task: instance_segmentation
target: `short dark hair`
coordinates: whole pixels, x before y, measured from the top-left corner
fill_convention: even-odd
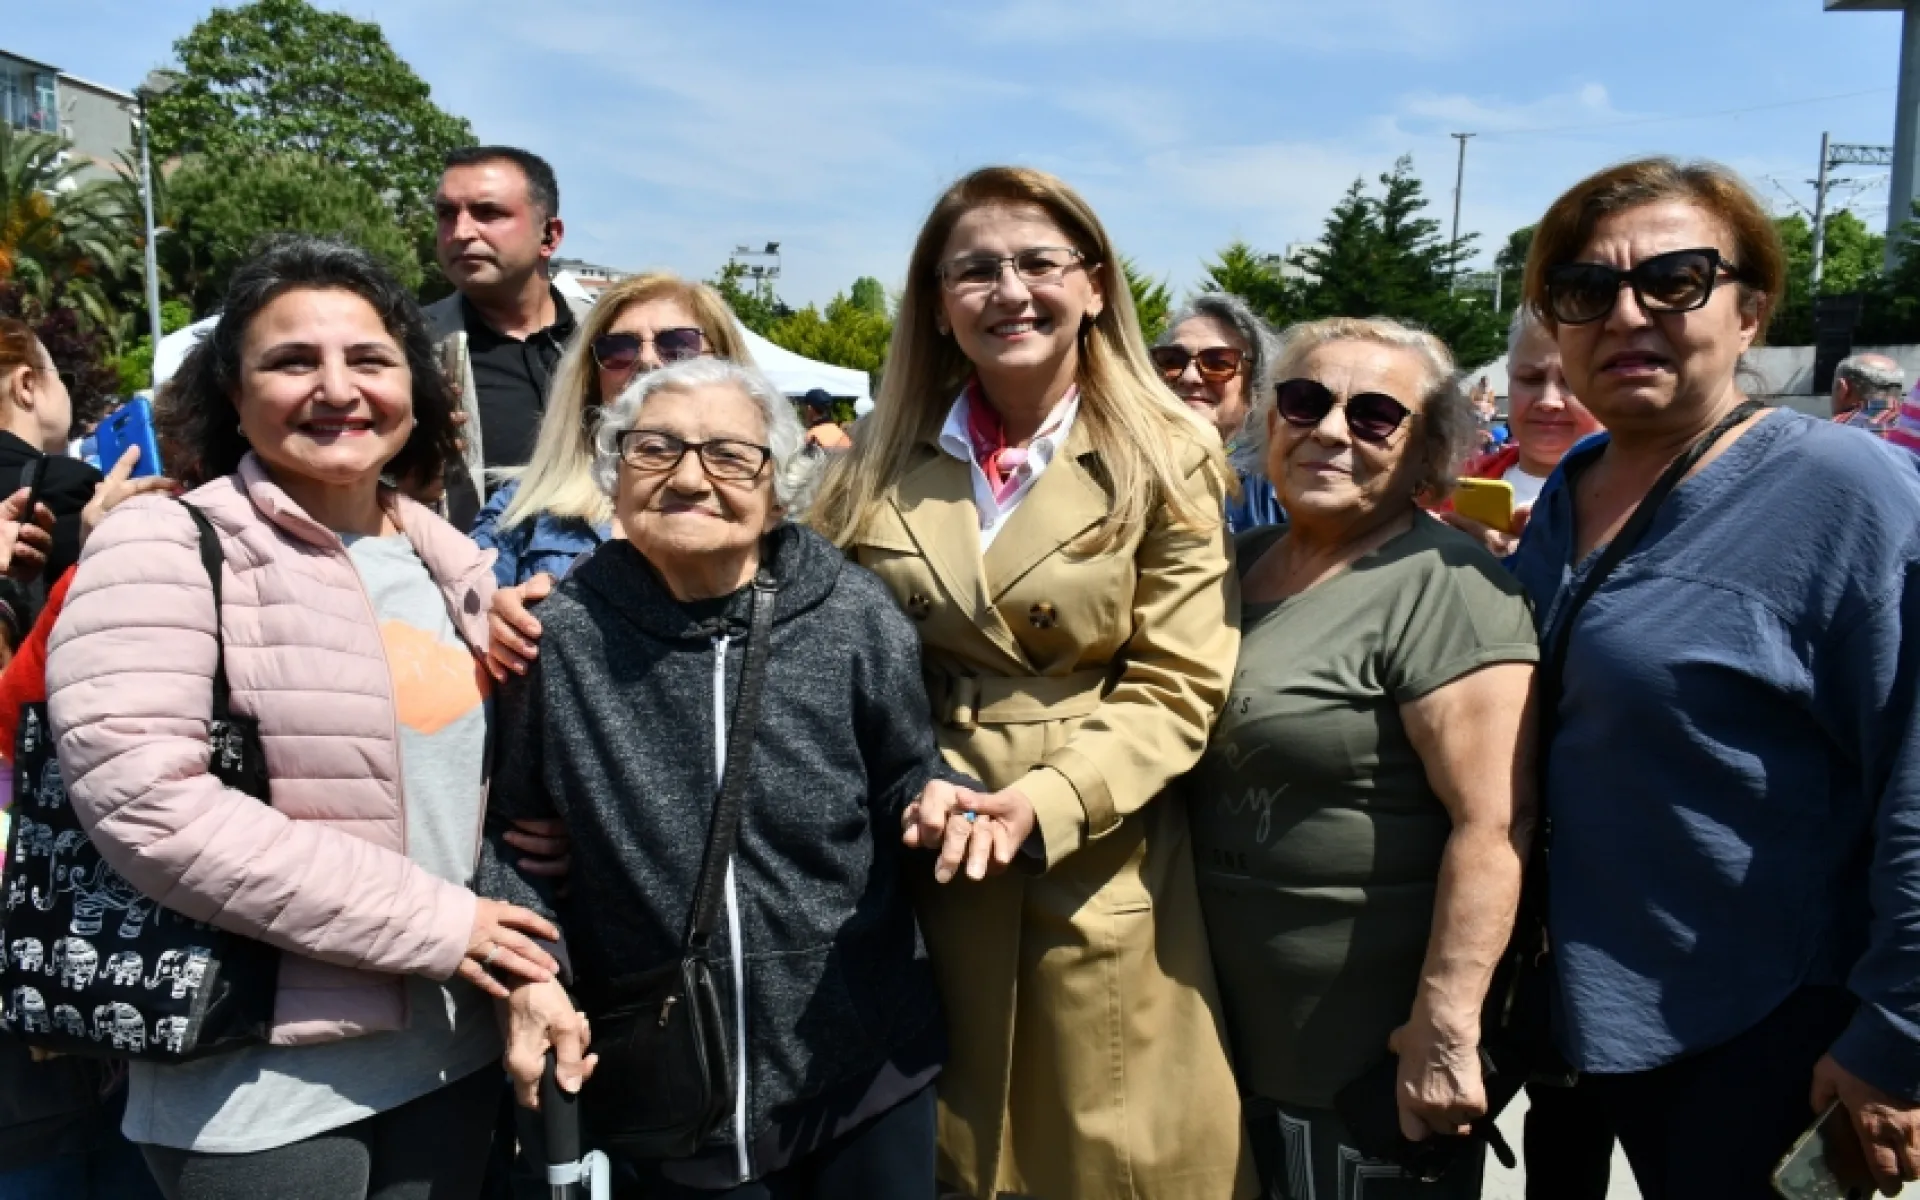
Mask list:
[[[501,161],[510,162],[522,172],[527,184],[529,200],[547,218],[557,217],[559,213],[559,190],[556,176],[550,164],[538,155],[517,147],[488,145],[459,148],[447,154],[443,163],[443,172],[454,168]]]
[[[1786,255],[1773,219],[1751,190],[1730,169],[1709,161],[1683,162],[1667,157],[1651,157],[1623,163],[1600,171],[1575,185],[1554,202],[1536,228],[1524,274],[1524,300],[1549,331],[1557,327],[1547,302],[1547,276],[1556,267],[1575,260],[1601,219],[1652,203],[1674,201],[1691,204],[1721,224],[1733,242],[1743,309],[1760,318],[1754,346],[1763,345],[1768,321],[1786,290]]]
[[[223,310],[213,330],[188,354],[178,374],[160,393],[155,416],[170,474],[190,487],[233,473],[249,448],[241,431],[236,400],[241,380],[240,355],[248,327],[266,306],[286,292],[303,289],[347,291],[366,301],[401,347],[411,375],[413,429],[401,452],[385,466],[387,475],[400,479],[437,479],[458,456],[453,399],[439,369],[434,344],[418,302],[377,260],[361,249],[339,238],[284,234],[263,243],[231,276]]]

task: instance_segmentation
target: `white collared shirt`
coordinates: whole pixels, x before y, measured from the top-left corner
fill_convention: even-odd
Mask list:
[[[1026,460],[1014,469],[1015,488],[1004,501],[997,499],[991,484],[975,455],[968,425],[967,392],[963,390],[950,409],[937,441],[945,452],[969,465],[979,523],[980,550],[985,553],[1048,465],[1065,446],[1077,414],[1079,400],[1077,387],[1057,404],[1028,446]]]

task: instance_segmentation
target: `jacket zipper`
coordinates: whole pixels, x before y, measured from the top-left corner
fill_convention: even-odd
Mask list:
[[[746,1135],[747,1070],[744,955],[744,935],[740,915],[734,868],[736,854],[730,854],[724,881],[724,890],[730,933],[730,954],[734,980],[734,1012],[736,1027],[736,1072],[734,1105],[735,1147],[739,1178],[743,1183],[751,1179],[751,1168]],[[727,763],[726,660],[730,639],[726,634],[714,638],[714,714],[715,720],[716,790],[723,786]]]

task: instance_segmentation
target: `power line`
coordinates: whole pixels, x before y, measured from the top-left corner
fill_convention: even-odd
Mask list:
[[[1872,89],[1701,113],[1643,118],[1569,126],[1530,128],[1484,132],[1480,136],[1492,138],[1509,138],[1601,130],[1724,117],[1889,93],[1898,90],[1892,86]]]

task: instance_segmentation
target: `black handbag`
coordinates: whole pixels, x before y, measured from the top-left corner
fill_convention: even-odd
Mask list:
[[[1669,465],[1572,594],[1547,633],[1537,681],[1536,770],[1542,811],[1523,877],[1513,934],[1495,969],[1483,1010],[1480,1056],[1488,1109],[1469,1135],[1436,1136],[1414,1143],[1399,1132],[1396,1099],[1397,1061],[1390,1055],[1339,1092],[1334,1106],[1354,1138],[1355,1148],[1368,1157],[1398,1164],[1413,1177],[1432,1182],[1441,1178],[1463,1154],[1489,1142],[1504,1165],[1512,1168],[1515,1159],[1493,1122],[1527,1084],[1570,1087],[1578,1077],[1552,1041],[1552,1018],[1557,988],[1547,923],[1547,891],[1552,827],[1545,805],[1548,759],[1557,728],[1559,702],[1573,624],[1592,596],[1645,535],[1669,495],[1724,435],[1762,409],[1760,401],[1743,402]]]
[[[177,1063],[266,1041],[271,1026],[279,953],[270,946],[181,916],[142,894],[101,858],[75,814],[63,785],[44,704],[23,705],[15,746],[13,828],[3,877],[5,907],[0,912],[0,1026],[33,1047],[63,1054]],[[232,712],[219,619],[224,559],[216,534],[202,512],[186,504],[197,528],[201,555],[214,593],[216,662],[212,682],[209,771],[225,785],[266,802],[271,793],[256,721]]]
[[[733,1109],[737,1072],[723,1000],[709,951],[723,899],[724,882],[736,841],[771,644],[775,583],[764,572],[752,585],[750,628],[741,684],[727,736],[726,758],[681,958],[673,962],[599,986],[581,986],[579,997],[593,1029],[593,1049],[601,1061],[580,1095],[583,1115],[594,1145],[633,1160],[655,1160],[690,1157],[725,1121]]]

